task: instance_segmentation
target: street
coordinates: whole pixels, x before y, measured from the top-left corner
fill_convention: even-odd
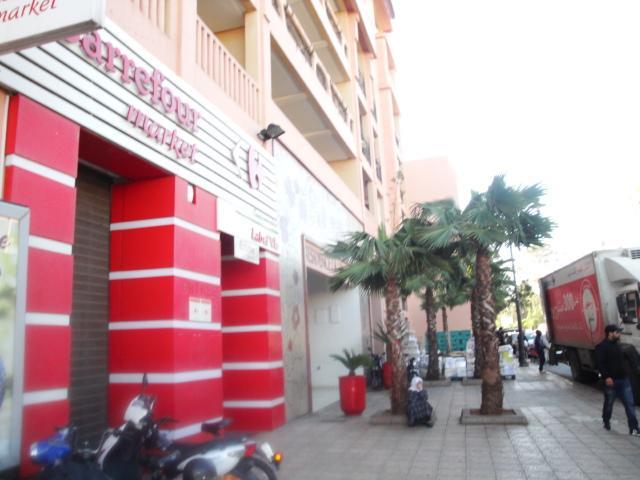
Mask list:
[[[480,406],[480,386],[464,386],[458,381],[447,387],[429,388],[430,400],[437,414],[436,426],[431,429],[369,425],[368,416],[389,407],[387,392],[368,392],[367,409],[362,417],[344,418],[335,403],[318,413],[292,421],[277,431],[262,436],[284,452],[284,461],[279,478],[283,480],[340,479],[368,480],[375,479],[438,479],[443,480],[478,479],[563,479],[637,479],[640,466],[640,439],[628,436],[625,415],[618,401],[615,406],[611,432],[606,432],[601,425],[602,394],[595,387],[573,383],[562,365],[551,368],[559,373],[538,373],[537,365],[519,369],[516,381],[505,381],[505,407],[521,408],[529,420],[529,426],[464,426],[459,423],[461,408]]]

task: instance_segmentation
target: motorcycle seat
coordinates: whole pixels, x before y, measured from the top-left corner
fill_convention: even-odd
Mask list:
[[[233,436],[222,438],[218,438],[200,443],[184,443],[176,442],[171,444],[170,450],[178,451],[182,459],[210,451],[216,449],[223,449],[230,445],[239,443],[238,437]]]
[[[212,422],[205,422],[201,424],[201,431],[207,433],[213,434],[214,436],[219,434],[221,430],[222,430],[229,426],[233,422],[229,419],[223,419],[223,420]]]

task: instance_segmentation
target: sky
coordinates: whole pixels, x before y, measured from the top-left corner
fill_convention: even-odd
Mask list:
[[[457,171],[461,203],[465,205],[470,190],[485,190],[495,174],[505,174],[509,185],[541,184],[546,190],[544,211],[557,225],[542,263],[539,255],[522,259],[525,277],[543,275],[541,268],[556,268],[597,248],[640,247],[640,27],[640,0],[394,0],[396,18],[391,41],[397,65],[396,84],[401,113],[401,142],[404,161],[446,155]]]

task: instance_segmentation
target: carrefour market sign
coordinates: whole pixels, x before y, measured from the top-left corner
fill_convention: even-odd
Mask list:
[[[0,54],[7,53],[62,39],[67,36],[86,32],[97,28],[104,23],[105,13],[105,0],[0,0]]]

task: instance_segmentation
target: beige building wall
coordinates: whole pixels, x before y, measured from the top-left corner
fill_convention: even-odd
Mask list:
[[[451,198],[458,204],[458,185],[456,173],[448,158],[444,157],[431,158],[404,162],[403,169],[406,188],[405,203],[409,210],[417,203],[440,200]],[[410,296],[407,303],[409,321],[422,348],[424,343],[426,329],[426,315],[420,304],[420,300],[415,296]],[[448,319],[449,331],[462,330],[471,330],[469,305],[465,304],[448,312]],[[442,331],[442,312],[438,311],[438,331]]]
[[[349,230],[364,230],[374,235],[382,222],[390,232],[406,214],[401,177],[398,173],[402,164],[398,127],[400,114],[394,78],[396,68],[391,43],[394,13],[392,0],[144,0],[107,0],[108,18],[218,108],[252,139],[270,123],[279,125],[286,133],[274,141],[266,140],[263,147],[294,162],[296,167],[280,173],[279,180],[293,179],[284,185],[297,195],[301,177],[317,194],[313,206],[324,210],[314,215],[310,209],[299,216],[309,220],[291,235],[281,226],[283,240],[300,249],[300,233],[307,236],[316,229],[314,237],[324,241],[324,234],[334,231],[322,224],[326,219],[342,219]],[[299,322],[305,303],[301,295],[283,294],[281,298],[287,411],[289,417],[307,413],[307,402],[304,394],[310,381],[306,362],[308,334]],[[282,284],[305,277],[300,263],[286,260],[283,255],[281,266]],[[373,299],[365,310],[370,319],[362,325],[375,325],[384,314],[384,303]],[[300,207],[287,202],[280,213],[282,225],[295,216],[289,210]],[[336,227],[335,238],[326,237],[329,242],[348,231]],[[291,258],[298,258],[302,252],[294,251]],[[308,189],[299,195],[312,195]],[[362,336],[370,336],[367,327]]]

